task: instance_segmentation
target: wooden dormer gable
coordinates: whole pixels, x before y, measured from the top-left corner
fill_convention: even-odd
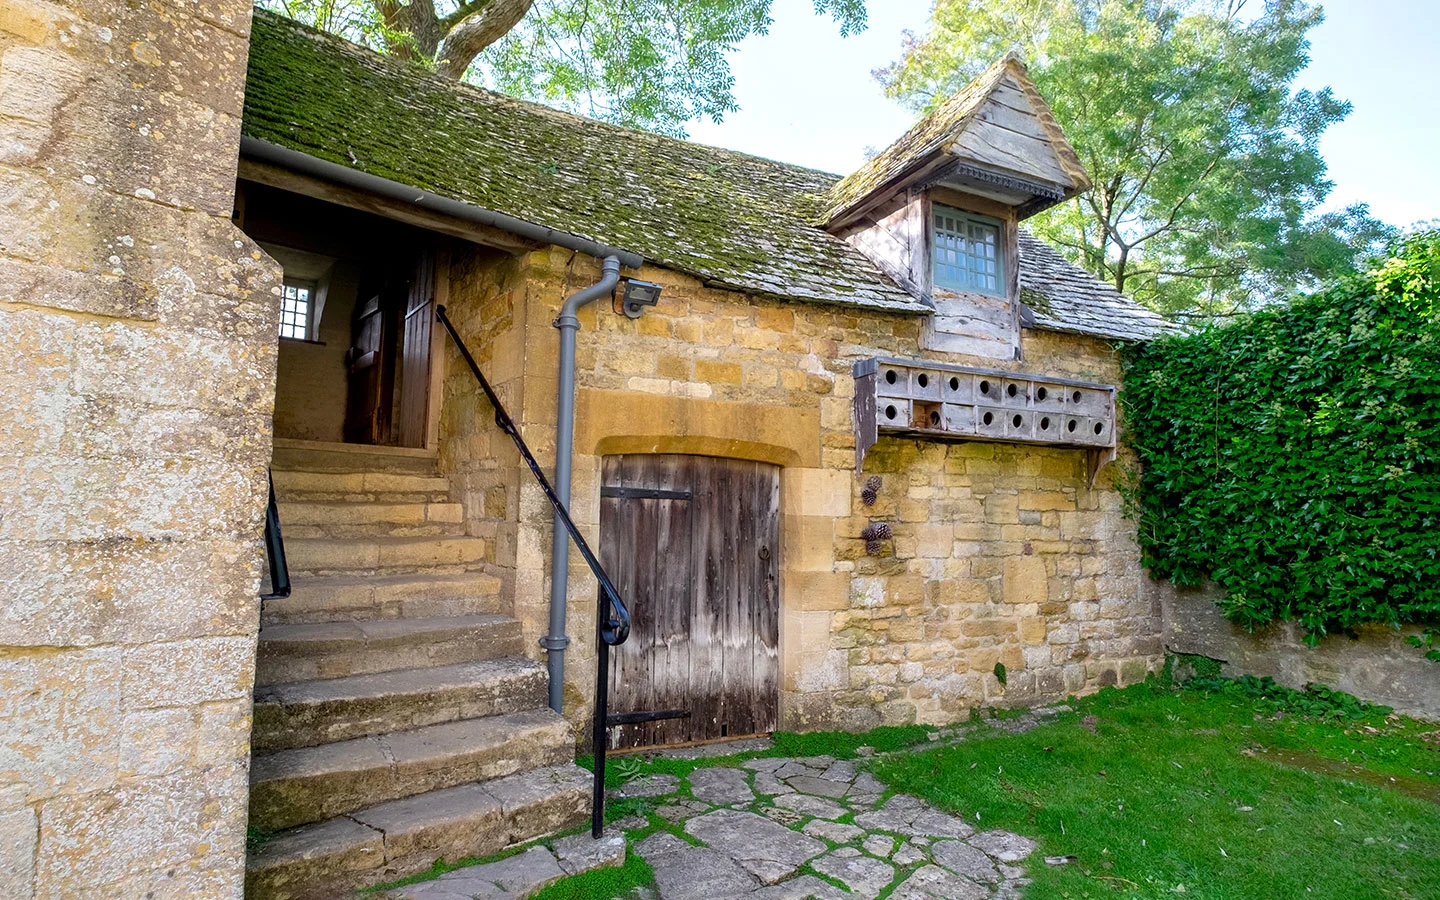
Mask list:
[[[1018,358],[1020,315],[1018,292],[1018,221],[1087,190],[1091,184],[1075,152],[1017,56],[1008,54],[889,147],[831,189],[821,226],[858,248],[912,295],[934,309],[925,343],[932,349],[999,358]],[[978,249],[978,254],[961,253],[956,267],[956,246]]]

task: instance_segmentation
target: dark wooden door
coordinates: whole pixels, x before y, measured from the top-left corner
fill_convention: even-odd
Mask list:
[[[604,565],[632,610],[632,636],[613,656],[610,684],[612,712],[689,709],[691,718],[612,728],[611,745],[618,748],[712,740],[774,731],[777,722],[779,681],[778,648],[778,468],[761,463],[682,455],[626,455],[605,458],[601,494],[601,554]]]
[[[346,442],[422,447],[427,436],[430,377],[430,355],[437,254],[432,247],[412,247],[397,247],[393,256],[374,263],[365,274],[352,326],[352,344],[347,356],[349,378],[344,435]]]
[[[434,322],[436,255],[434,248],[428,246],[418,254],[414,274],[408,287],[403,318],[399,365],[399,399],[396,417],[398,427],[395,443],[405,447],[423,447],[427,436],[431,366],[432,327]]]

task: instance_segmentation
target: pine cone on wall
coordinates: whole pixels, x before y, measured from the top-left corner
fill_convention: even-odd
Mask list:
[[[884,543],[893,537],[892,527],[886,522],[876,522],[868,526],[862,531],[861,536],[866,543],[866,553],[873,555],[879,553],[884,547]]]
[[[878,493],[883,483],[881,477],[877,475],[872,475],[867,481],[865,486],[861,493],[862,500],[866,506],[873,506],[878,498]]]

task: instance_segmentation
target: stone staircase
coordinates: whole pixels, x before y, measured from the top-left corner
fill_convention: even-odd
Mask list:
[[[293,585],[291,597],[266,602],[259,636],[252,745],[250,827],[265,836],[247,863],[247,896],[269,900],[332,897],[429,868],[435,860],[487,855],[519,842],[579,824],[588,812],[589,774],[573,764],[574,736],[569,723],[546,707],[546,669],[523,655],[520,626],[502,606],[498,579],[485,573],[486,542],[465,534],[462,513],[431,457],[420,452],[276,441],[274,477]]]

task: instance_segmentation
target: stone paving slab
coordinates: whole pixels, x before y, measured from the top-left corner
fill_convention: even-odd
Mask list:
[[[496,861],[454,870],[437,878],[387,892],[382,895],[387,900],[524,900],[546,886],[567,876],[602,867],[623,865],[626,855],[626,841],[623,833],[605,834],[598,842],[586,834],[572,836],[555,841],[553,849],[539,844],[521,853]]]

